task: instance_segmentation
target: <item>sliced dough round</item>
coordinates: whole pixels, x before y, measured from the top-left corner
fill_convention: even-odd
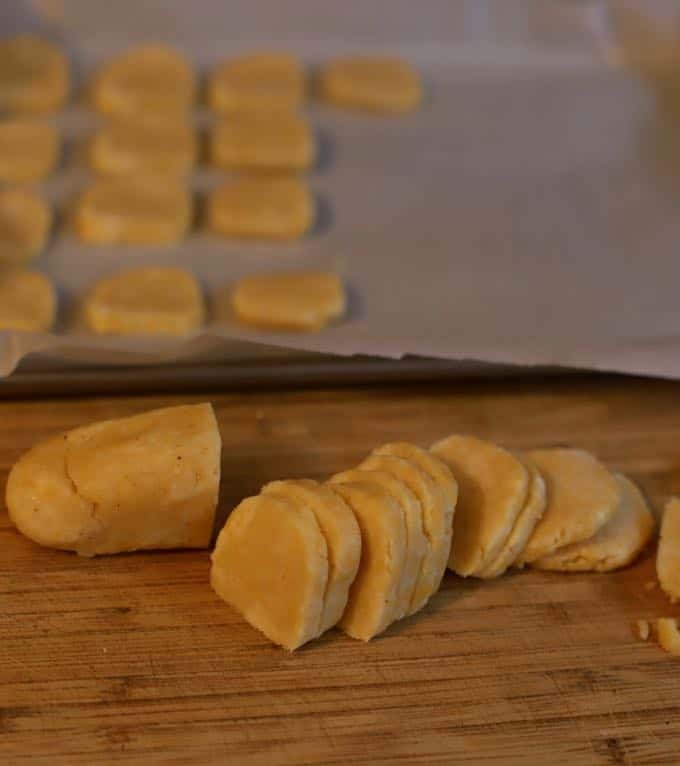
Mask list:
[[[169,116],[185,113],[192,105],[195,95],[196,84],[193,69],[182,53],[164,45],[142,45],[131,49],[108,62],[96,75],[92,85],[91,96],[94,107],[104,114],[136,117],[141,113],[148,117],[156,115],[161,121]]]
[[[591,571],[602,572],[611,571],[626,566],[636,558],[648,543],[652,536],[655,526],[654,517],[644,497],[636,485],[623,475],[613,474],[620,488],[620,503],[616,514],[588,540],[571,544],[558,549],[554,553],[534,561],[531,566],[538,569],[557,571]]]
[[[89,141],[89,162],[92,169],[96,172],[113,175],[138,173],[183,175],[189,173],[195,164],[198,150],[196,132],[186,120],[180,118],[161,122],[138,119],[116,119],[110,121],[99,129]]]
[[[663,590],[668,595],[672,602],[680,601],[680,498],[673,497],[666,503],[661,523],[659,546],[658,546],[656,566],[658,579]]]
[[[408,613],[412,614],[420,610],[439,587],[445,571],[450,549],[451,531],[450,514],[447,501],[442,491],[426,472],[410,461],[399,457],[388,455],[371,455],[361,463],[360,469],[383,471],[392,475],[408,487],[420,503],[422,513],[423,529],[427,544],[420,575],[416,584]]]
[[[199,328],[204,318],[204,305],[200,287],[193,276],[182,269],[171,267],[149,267],[123,271],[115,275],[101,279],[90,290],[83,301],[82,316],[85,326],[91,331],[102,334],[151,334],[183,335]]]
[[[213,164],[219,169],[264,172],[297,172],[309,169],[314,162],[316,150],[314,137],[307,122],[303,118],[291,113],[279,112],[268,114],[257,112],[238,112],[216,123],[211,134],[210,150]]]
[[[370,481],[345,483],[328,483],[329,487],[340,495],[353,511],[361,531],[362,549],[359,569],[350,590],[348,602],[339,626],[351,637],[366,641],[385,630],[394,620],[399,607],[398,596],[406,555],[406,534],[403,513],[398,503],[381,487]]]
[[[287,273],[258,275],[242,278],[228,292],[218,296],[215,311],[220,319],[226,319],[231,315],[241,322],[260,328],[274,330],[315,331],[322,329],[328,322],[343,315],[345,310],[345,291],[338,275],[318,272],[291,272]]]
[[[266,494],[245,499],[234,509],[220,533],[212,556],[211,583],[216,593],[239,612],[253,626],[274,642],[291,651],[319,636],[328,571],[326,542],[312,511],[305,507],[300,507],[272,495]]]
[[[294,110],[303,103],[305,96],[305,77],[304,70],[299,60],[290,54],[273,52],[262,52],[244,55],[226,60],[217,66],[210,79],[208,91],[208,101],[211,108],[219,112],[229,112],[242,109],[249,110]]]
[[[12,113],[41,113],[53,111],[62,107],[67,99],[70,86],[69,69],[65,55],[53,44],[40,38],[28,36],[22,36],[3,41],[0,45],[0,111]]]
[[[55,169],[59,158],[60,144],[58,135],[54,127],[47,123],[36,119],[17,118],[8,120],[0,120],[0,181],[11,183],[35,182],[43,179]]]
[[[680,657],[680,628],[676,619],[672,618],[659,618],[657,621],[657,633],[660,646],[667,652],[675,656]]]
[[[41,253],[45,246],[50,232],[52,221],[52,211],[50,205],[37,193],[22,189],[8,189],[0,191],[0,263],[13,265],[29,261]]]
[[[408,63],[398,58],[373,56],[339,58],[329,61],[321,72],[319,84],[320,95],[323,100],[334,105],[346,108],[379,113],[403,113],[413,110],[420,104],[422,96],[419,76]]]
[[[453,535],[449,567],[461,576],[478,575],[500,554],[526,501],[528,490],[529,478],[527,469],[514,455],[496,445],[471,436],[453,435],[436,443],[431,450],[448,465],[459,483],[459,497],[453,524]]]
[[[161,409],[122,419],[105,421],[79,428],[37,445],[21,457],[10,473],[7,485],[7,505],[11,520],[23,534],[42,545],[76,551],[84,556],[145,549],[206,547],[210,540],[217,502],[220,472],[220,435],[212,408],[209,403]]]
[[[40,273],[15,269],[0,270],[0,330],[21,330],[39,332],[47,332],[54,324],[57,305],[56,293],[50,281]]]
[[[524,456],[518,456],[526,466],[529,473],[529,485],[527,499],[523,509],[518,516],[504,547],[495,560],[479,572],[477,576],[487,579],[497,577],[503,574],[509,567],[513,565],[526,546],[528,540],[547,507],[547,491],[545,481],[533,463]]]
[[[544,515],[535,528],[518,560],[518,564],[531,563],[551,554],[560,548],[571,544],[585,541],[594,536],[616,513],[619,507],[621,494],[619,484],[604,466],[592,455],[586,451],[573,449],[548,449],[529,452],[528,456],[543,476],[547,487],[548,503]]]
[[[312,224],[314,215],[314,202],[308,186],[305,182],[292,178],[276,179],[244,178],[231,181],[216,188],[209,196],[207,207],[207,225],[210,231],[225,237],[276,239],[297,239],[306,234]]]
[[[190,193],[184,183],[178,179],[159,176],[137,175],[101,178],[93,182],[80,196],[74,212],[74,229],[80,239],[91,244],[167,245],[180,241],[185,235],[190,225],[192,210]]]
[[[274,495],[300,506],[308,507],[314,514],[327,543],[328,575],[320,624],[321,633],[338,624],[347,605],[349,590],[357,574],[361,555],[361,536],[359,527],[353,512],[340,496],[326,486],[310,480],[273,481],[262,488],[261,493]]]
[[[344,471],[331,478],[333,482],[371,481],[380,486],[398,503],[403,513],[406,535],[406,553],[401,581],[398,589],[395,619],[400,619],[410,614],[415,590],[421,579],[423,562],[427,549],[427,542],[423,529],[422,511],[419,500],[404,483],[388,472],[363,468]]]

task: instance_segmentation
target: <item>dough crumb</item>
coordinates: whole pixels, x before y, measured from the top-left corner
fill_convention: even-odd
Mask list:
[[[674,656],[680,657],[680,630],[677,619],[672,618],[659,618],[657,621],[657,631],[659,644],[665,651]]]
[[[643,641],[647,641],[650,635],[650,626],[648,621],[643,619],[639,619],[636,623],[636,628],[639,639]]]
[[[644,588],[645,591],[650,592],[656,589],[658,583],[654,580],[650,580],[645,583]]]

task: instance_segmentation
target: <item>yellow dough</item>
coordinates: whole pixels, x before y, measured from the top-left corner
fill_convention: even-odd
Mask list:
[[[204,304],[200,287],[194,277],[183,269],[172,267],[145,267],[125,271],[102,279],[93,286],[85,297],[82,310],[84,324],[91,331],[102,334],[159,334],[180,336],[200,328],[204,317]]]
[[[58,135],[52,126],[40,120],[17,118],[18,119],[0,120],[0,181],[11,183],[35,182],[43,179],[53,171],[58,161],[60,147]]]
[[[412,614],[421,609],[438,589],[445,571],[450,551],[451,531],[451,516],[450,505],[443,491],[419,466],[406,459],[390,455],[379,455],[373,454],[361,463],[360,469],[382,471],[392,475],[408,487],[420,503],[422,514],[423,530],[426,540],[426,548],[420,574],[413,593],[410,608],[408,614]]]
[[[339,626],[351,637],[366,641],[385,630],[394,620],[399,607],[398,596],[406,555],[406,534],[403,513],[397,502],[381,487],[370,481],[362,482],[341,483],[328,485],[344,499],[353,511],[360,527],[362,543],[361,559],[357,575],[350,589],[348,603]]]
[[[0,42],[0,112],[19,113],[29,114],[50,112],[61,108],[67,100],[70,86],[68,62],[62,52],[52,43],[36,37],[24,36]]]
[[[349,590],[357,574],[361,553],[361,537],[359,527],[354,514],[341,497],[326,486],[310,480],[273,481],[262,488],[262,493],[278,496],[291,502],[312,509],[327,544],[328,576],[323,602],[323,607],[320,625],[321,633],[337,624],[341,618],[347,605]]]
[[[218,169],[270,173],[305,171],[310,168],[314,162],[316,150],[314,137],[306,121],[295,114],[284,112],[261,113],[257,112],[237,112],[218,122],[213,128],[210,147],[212,162]]]
[[[29,271],[10,269],[2,269],[0,273],[0,330],[21,330],[39,332],[45,332],[52,328],[55,319],[57,302],[56,294],[49,280],[40,273]]]
[[[195,164],[197,155],[197,138],[194,130],[188,122],[180,118],[161,122],[151,122],[143,120],[121,119],[112,120],[98,130],[92,138],[89,145],[89,163],[93,170],[100,173],[113,175],[134,173],[167,174],[181,175],[189,173]]]
[[[654,516],[640,490],[626,476],[615,474],[620,490],[620,504],[616,513],[592,538],[557,549],[554,553],[532,562],[531,566],[538,569],[558,571],[593,571],[602,572],[611,571],[625,566],[635,559],[651,539],[655,526]]]
[[[131,175],[127,176],[100,178],[92,183],[82,194],[77,202],[74,213],[74,229],[80,239],[91,244],[165,245],[180,241],[186,234],[190,224],[192,213],[191,195],[185,185],[178,179],[156,176]]]
[[[395,611],[395,619],[400,619],[409,614],[415,590],[421,579],[423,562],[427,548],[427,542],[423,529],[423,515],[419,500],[403,482],[385,471],[365,469],[352,469],[335,475],[330,481],[337,483],[341,483],[371,481],[382,488],[398,503],[402,510],[406,534],[406,553],[402,575],[397,595],[397,607]]]
[[[346,299],[342,281],[334,274],[307,272],[293,272],[288,273],[261,275],[246,277],[238,281],[228,295],[218,298],[217,309],[218,316],[225,319],[228,314],[225,305],[229,299],[231,310],[236,319],[246,324],[265,329],[282,330],[315,331],[321,329],[330,321],[344,315]]]
[[[673,618],[659,618],[657,621],[657,633],[660,646],[667,652],[675,656],[680,657],[680,630],[677,620]]]
[[[126,418],[101,422],[73,430],[39,444],[23,455],[12,469],[7,482],[6,501],[10,519],[23,534],[41,545],[75,551],[87,556],[145,549],[206,547],[210,540],[218,496],[221,440],[212,407],[207,403],[161,409]]]
[[[494,561],[489,564],[478,573],[478,577],[487,579],[497,577],[504,573],[509,567],[513,565],[526,546],[527,541],[544,513],[547,506],[547,493],[545,481],[535,466],[523,455],[520,459],[526,466],[529,473],[529,485],[527,499],[523,509],[518,516],[503,549]]]
[[[52,209],[45,200],[37,194],[23,189],[7,189],[0,192],[0,265],[25,263],[41,253],[48,239],[52,221]]]
[[[314,215],[314,204],[312,196],[306,183],[297,179],[264,179],[242,178],[225,183],[214,190],[209,197],[207,209],[207,224],[210,231],[225,237],[275,239],[294,239],[302,237],[310,228]]]
[[[422,99],[420,77],[408,63],[398,58],[371,56],[339,58],[329,61],[320,73],[319,86],[320,96],[324,101],[340,107],[378,113],[404,113],[417,108]]]
[[[142,114],[149,117],[156,116],[159,120],[185,113],[193,104],[196,86],[194,73],[190,64],[180,52],[166,46],[149,44],[136,47],[109,61],[97,74],[92,85],[91,99],[95,108],[105,114],[136,117]]]
[[[548,501],[544,515],[535,528],[524,550],[520,555],[518,563],[531,563],[548,555],[565,546],[585,541],[591,538],[614,517],[619,507],[621,496],[619,484],[609,472],[596,458],[586,451],[573,449],[549,449],[529,452],[528,459],[534,463],[546,482]]]
[[[656,565],[658,579],[663,590],[673,602],[680,601],[680,498],[671,498],[665,505],[664,512],[661,523],[660,534]]]
[[[287,53],[254,53],[233,58],[220,63],[214,71],[210,80],[208,94],[209,105],[214,110],[220,112],[230,112],[236,110],[294,110],[303,103],[305,96],[305,76],[302,64],[294,57]]]
[[[459,497],[453,524],[453,535],[449,567],[462,576],[479,576],[500,554],[508,539],[519,515],[524,508],[528,493],[529,477],[526,467],[511,453],[493,444],[471,436],[453,435],[436,443],[431,450],[449,466],[459,485]]]
[[[291,651],[320,635],[324,594],[328,575],[327,546],[314,515],[308,508],[300,507],[272,495],[265,494],[243,500],[232,512],[219,536],[212,556],[211,583],[216,593],[239,612],[253,626],[274,642]]]

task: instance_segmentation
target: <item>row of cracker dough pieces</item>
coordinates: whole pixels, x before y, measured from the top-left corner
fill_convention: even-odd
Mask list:
[[[512,566],[530,565],[536,568],[560,571],[608,571],[622,567],[634,560],[650,540],[655,528],[654,517],[638,488],[625,476],[611,474],[591,453],[574,449],[537,450],[523,455],[516,455],[496,445],[471,436],[453,435],[433,445],[432,450],[449,466],[459,482],[460,491],[449,567],[459,575],[489,578],[498,576]]]
[[[337,624],[349,636],[367,641],[396,621],[420,611],[439,587],[448,560],[457,490],[456,481],[443,463],[422,448],[398,442],[377,448],[359,468],[335,475],[325,485],[310,481],[278,481],[264,486],[259,496],[247,498],[233,510],[218,538],[212,558],[211,581],[216,593],[273,641],[292,651]]]

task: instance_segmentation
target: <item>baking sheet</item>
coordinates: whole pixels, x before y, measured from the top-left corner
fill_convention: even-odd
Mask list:
[[[95,3],[78,0],[35,0],[6,23],[8,0],[0,12],[4,28],[25,28],[37,8],[50,32],[66,42],[83,76],[101,59],[139,40],[162,39],[182,46],[202,68],[233,52],[274,45],[296,51],[312,68],[329,56],[353,51],[390,52],[405,56],[423,73],[428,97],[418,113],[388,120],[310,106],[307,112],[320,140],[321,159],[309,179],[319,203],[315,230],[300,243],[268,245],[220,240],[197,232],[173,248],[84,247],[68,234],[60,235],[36,265],[55,279],[64,308],[56,334],[0,333],[0,375],[8,376],[26,354],[37,353],[76,364],[137,364],[204,359],[214,353],[223,358],[261,358],[274,347],[348,356],[358,354],[395,358],[408,354],[445,359],[538,365],[559,365],[680,377],[680,259],[677,252],[680,241],[680,131],[649,80],[620,64],[611,22],[611,3],[560,0],[380,1],[329,5],[306,0],[263,0],[227,5],[216,0]],[[344,276],[351,296],[348,317],[318,335],[263,333],[233,325],[213,326],[183,340],[100,338],[69,332],[68,308],[94,278],[127,267],[154,263],[180,264],[193,269],[207,290],[251,272],[305,268],[333,269]],[[70,152],[61,173],[46,186],[60,208],[88,180],[75,152]],[[91,116],[77,106],[58,118],[72,146],[92,128]],[[217,182],[221,176],[204,168],[191,181],[198,194]]]

